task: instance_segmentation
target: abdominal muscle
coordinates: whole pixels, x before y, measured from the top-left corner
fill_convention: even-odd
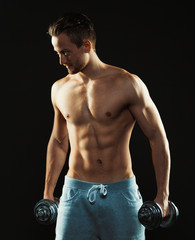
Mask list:
[[[90,125],[91,126],[86,126],[77,128],[73,125],[68,127],[71,150],[69,158],[69,170],[67,174],[69,177],[84,181],[93,182],[112,182],[121,181],[130,178],[134,176],[132,169],[131,158],[129,148],[129,141],[132,129],[128,131],[125,128],[123,133],[118,133],[116,128],[112,133],[109,133],[109,127],[107,127],[105,132],[102,127],[99,130]]]

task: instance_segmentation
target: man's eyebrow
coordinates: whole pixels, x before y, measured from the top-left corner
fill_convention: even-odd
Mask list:
[[[63,49],[59,52],[64,52],[69,51],[71,50],[65,49]]]
[[[59,51],[59,53],[68,52],[71,50],[65,49],[61,49],[63,50]],[[58,51],[54,49],[55,52],[58,53]]]

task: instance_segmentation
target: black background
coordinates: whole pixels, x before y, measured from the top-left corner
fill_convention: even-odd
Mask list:
[[[174,226],[168,229],[160,229],[146,233],[147,239],[175,239],[179,237],[187,240],[194,239],[194,196],[193,189],[194,132],[193,124],[194,96],[194,68],[192,56],[194,48],[193,28],[194,22],[192,5],[186,2],[166,4],[162,1],[138,2],[134,4],[130,1],[123,3],[117,0],[111,4],[103,2],[67,1],[43,2],[36,3],[8,1],[0,3],[1,76],[1,108],[2,130],[1,189],[1,197],[3,201],[1,214],[2,222],[2,233],[6,239],[53,240],[55,225],[47,227],[38,224],[33,217],[33,208],[35,203],[42,198],[44,184],[46,148],[51,132],[53,120],[53,111],[50,99],[50,91],[53,83],[67,74],[65,68],[58,64],[58,58],[53,51],[47,32],[48,24],[67,11],[77,11],[87,14],[94,22],[97,35],[97,53],[101,60],[109,64],[124,68],[130,72],[136,74],[145,82],[160,113],[166,130],[170,145],[172,160],[172,167],[170,185],[170,199],[180,208],[180,218]],[[144,200],[155,198],[156,188],[153,168],[151,161],[151,154],[148,140],[136,125],[131,141],[131,151],[133,159],[133,166]],[[55,195],[60,197],[63,177],[67,169],[66,165],[59,180]]]

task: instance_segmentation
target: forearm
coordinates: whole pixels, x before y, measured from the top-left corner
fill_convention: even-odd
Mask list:
[[[164,136],[155,136],[150,142],[151,147],[152,151],[152,158],[156,177],[157,187],[157,194],[156,198],[161,200],[165,200],[168,199],[169,193],[169,188],[170,168],[170,157],[169,144],[167,138]]]
[[[68,149],[68,140],[65,140],[62,142],[57,141],[56,139],[51,136],[51,137],[48,144],[47,151],[46,170],[45,182],[44,197],[53,196],[53,193],[55,188],[60,174],[65,163],[66,158]]]

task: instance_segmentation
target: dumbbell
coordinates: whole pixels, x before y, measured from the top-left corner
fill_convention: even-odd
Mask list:
[[[57,200],[53,201],[48,199],[43,199],[36,203],[36,204],[34,208],[34,215],[37,221],[42,224],[47,225],[49,225],[55,222],[57,217],[59,201]]]
[[[144,202],[140,209],[138,213],[138,218],[141,224],[145,226],[147,230],[148,229],[150,230],[160,227],[165,228],[169,227],[173,225],[177,219],[179,215],[179,211],[178,209],[173,202],[169,201],[169,204],[170,216],[166,217],[163,218],[163,212],[159,204],[153,201],[147,201],[145,202]]]

